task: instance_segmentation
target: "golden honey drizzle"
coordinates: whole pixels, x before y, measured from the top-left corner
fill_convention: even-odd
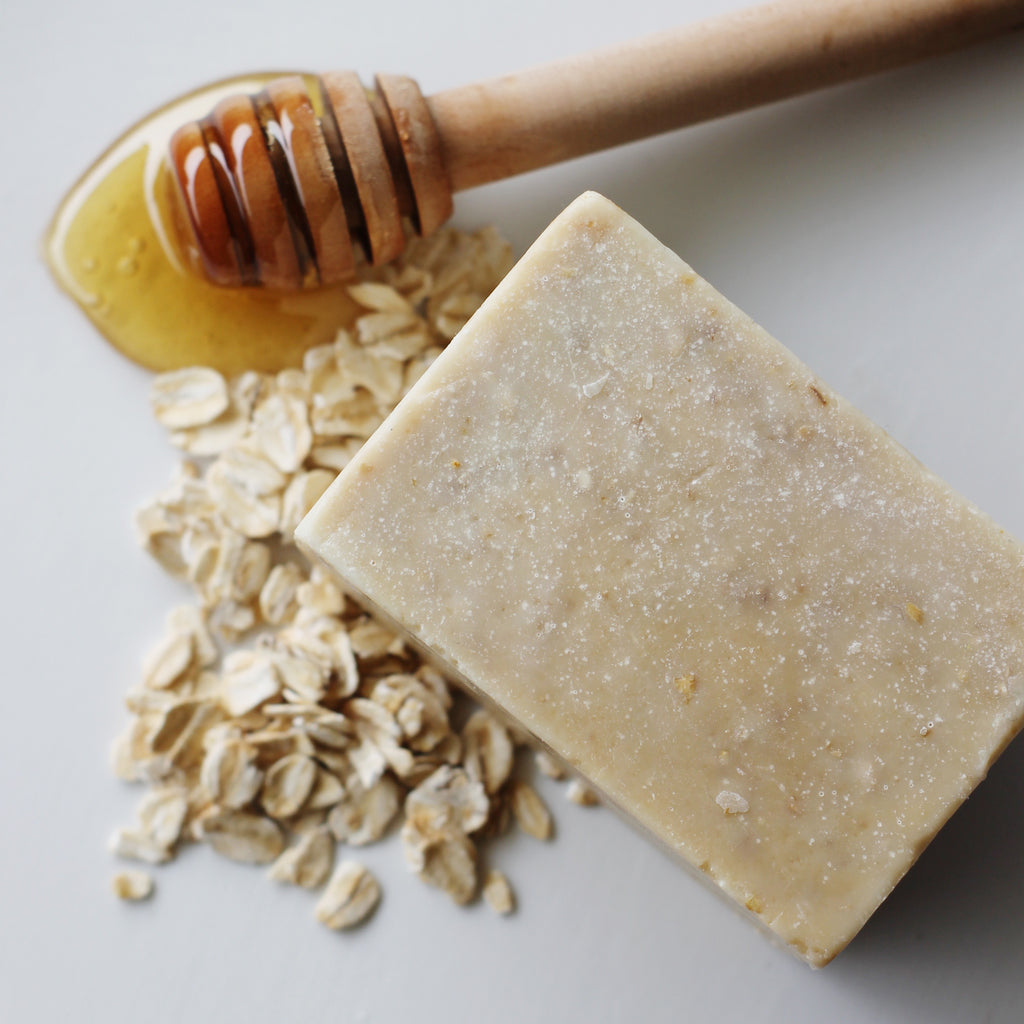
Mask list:
[[[79,180],[60,204],[44,242],[47,260],[56,279],[110,343],[130,359],[157,372],[192,365],[208,365],[230,374],[248,369],[269,372],[300,364],[305,349],[333,340],[339,328],[350,326],[360,311],[343,285],[289,292],[217,287],[185,268],[178,254],[173,184],[163,156],[170,134],[181,124],[204,114],[223,96],[259,89],[276,74],[227,79],[196,91],[154,112],[119,138]]]

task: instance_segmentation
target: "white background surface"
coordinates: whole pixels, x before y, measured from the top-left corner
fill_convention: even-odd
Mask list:
[[[0,771],[0,1022],[361,1021],[641,1021],[1020,1022],[1024,1005],[1024,740],[1012,747],[848,951],[821,973],[779,951],[608,812],[570,807],[553,784],[543,789],[557,812],[557,841],[503,840],[488,855],[513,878],[522,908],[512,920],[498,920],[483,906],[463,912],[407,875],[396,841],[368,849],[366,859],[385,883],[385,901],[368,928],[339,937],[313,923],[310,894],[286,890],[201,848],[158,873],[158,897],[145,906],[121,905],[110,896],[106,834],[129,819],[138,794],[109,776],[106,750],[124,720],[120,702],[177,591],[133,544],[130,511],[167,479],[174,457],[147,413],[147,376],[109,350],[71,303],[57,293],[37,255],[39,236],[62,192],[112,138],[149,109],[206,80],[268,66],[402,71],[417,78],[427,93],[738,6],[733,0],[639,0],[613,5],[525,0],[493,7],[487,3],[191,0],[152,5],[112,0],[5,0],[0,15],[0,79],[4,94],[0,295],[5,366],[0,382],[3,688]],[[497,222],[520,252],[558,210],[586,187],[616,200],[853,401],[1017,536],[1024,536],[1024,36],[577,163],[458,198],[458,223]]]

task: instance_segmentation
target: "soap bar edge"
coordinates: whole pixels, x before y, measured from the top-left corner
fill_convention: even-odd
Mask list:
[[[823,405],[833,403],[836,410],[841,410],[845,407],[861,416],[871,427],[876,441],[891,446],[908,464],[912,464],[918,471],[939,482],[957,498],[964,512],[979,518],[992,526],[1002,538],[1002,543],[1009,547],[1017,547],[1012,536],[1005,530],[999,527],[991,517],[967,498],[952,488],[937,474],[926,466],[904,446],[894,439],[878,424],[864,415],[855,405],[828,389],[826,393],[830,402],[821,401]],[[974,788],[983,778],[989,767],[1010,742],[1020,729],[1022,717],[1018,713],[1014,723],[1015,728],[1005,736],[1005,740],[998,749],[992,752],[986,763],[971,782],[970,789]],[[810,383],[818,383],[816,377],[807,365],[762,327],[755,325],[763,339],[778,347],[784,353],[803,371],[807,374]],[[548,230],[556,229],[563,217],[578,217],[578,206],[597,200],[609,207],[614,205],[593,193],[588,193],[578,199],[566,209],[561,216],[554,221]],[[354,461],[353,473],[361,462],[368,460],[372,463],[374,448],[374,439],[370,440]],[[518,272],[527,261],[525,255],[506,279],[514,288],[518,279]],[[718,300],[749,320],[749,317],[726,297],[715,291]],[[421,394],[430,392],[432,388],[431,371],[429,370],[417,387],[422,387]],[[946,808],[946,813],[943,818],[943,822],[949,818],[965,798],[962,796]],[[383,444],[387,441],[389,432],[388,425],[386,422],[376,437],[377,442]],[[676,253],[666,250],[673,258],[674,263],[682,269],[689,269],[686,263]],[[627,819],[647,835],[649,831],[631,815],[627,815]],[[535,252],[544,240],[544,234],[530,248],[527,255],[531,252]],[[905,871],[894,879],[886,895],[880,902],[884,901],[902,876]],[[454,666],[445,665],[445,671],[450,675],[459,675]],[[907,868],[915,861],[925,846],[921,846],[912,856]],[[661,245],[654,235],[641,225],[637,224],[638,228]],[[860,926],[872,915],[873,910],[864,917],[858,928],[851,933],[847,941],[855,935]],[[833,956],[844,947],[840,946],[829,950]],[[445,357],[443,353],[435,365],[441,366]],[[930,836],[929,842],[939,830],[941,823]],[[787,945],[796,955],[801,956],[799,951]],[[778,936],[769,930],[768,933],[778,941]],[[692,873],[695,869],[690,864],[686,865]],[[680,857],[675,858],[685,864],[685,859]],[[734,895],[729,902],[737,902]],[[821,963],[827,962],[827,959],[821,959]],[[659,839],[659,845],[664,845]],[[364,599],[361,603],[366,604]]]
[[[763,920],[722,888],[715,880],[694,865],[608,795],[602,788],[530,730],[489,695],[480,690],[467,677],[340,574],[303,540],[297,538],[298,549],[314,564],[323,568],[340,587],[346,596],[415,650],[421,658],[439,671],[465,694],[478,703],[506,727],[510,725],[529,740],[534,749],[543,751],[568,768],[598,794],[602,806],[614,812],[618,819],[669,858],[675,867],[680,867],[706,890],[714,894],[719,903],[727,907],[746,922],[754,924],[759,932],[775,946],[816,970],[829,964],[848,944],[830,950],[827,956],[816,956],[813,950],[802,951],[786,941]]]

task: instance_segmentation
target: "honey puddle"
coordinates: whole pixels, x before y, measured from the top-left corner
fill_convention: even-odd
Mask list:
[[[359,311],[344,285],[284,293],[215,287],[183,266],[176,249],[170,173],[163,158],[168,139],[179,125],[206,114],[219,99],[231,93],[256,90],[276,74],[227,79],[196,91],[152,113],[115,142],[80,179],[61,203],[47,233],[45,255],[56,280],[115,348],[142,366],[159,371],[192,365],[209,365],[229,374],[253,369],[269,373],[299,363],[306,348],[333,340],[338,328],[351,325]]]

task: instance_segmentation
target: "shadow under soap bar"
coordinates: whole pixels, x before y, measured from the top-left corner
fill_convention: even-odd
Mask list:
[[[1024,709],[1024,548],[927,470],[612,203],[586,193],[551,225],[303,521],[296,536],[363,600],[435,654],[465,684],[487,697],[582,773],[611,802],[724,891],[812,964],[826,963],[852,938],[1021,726]]]

